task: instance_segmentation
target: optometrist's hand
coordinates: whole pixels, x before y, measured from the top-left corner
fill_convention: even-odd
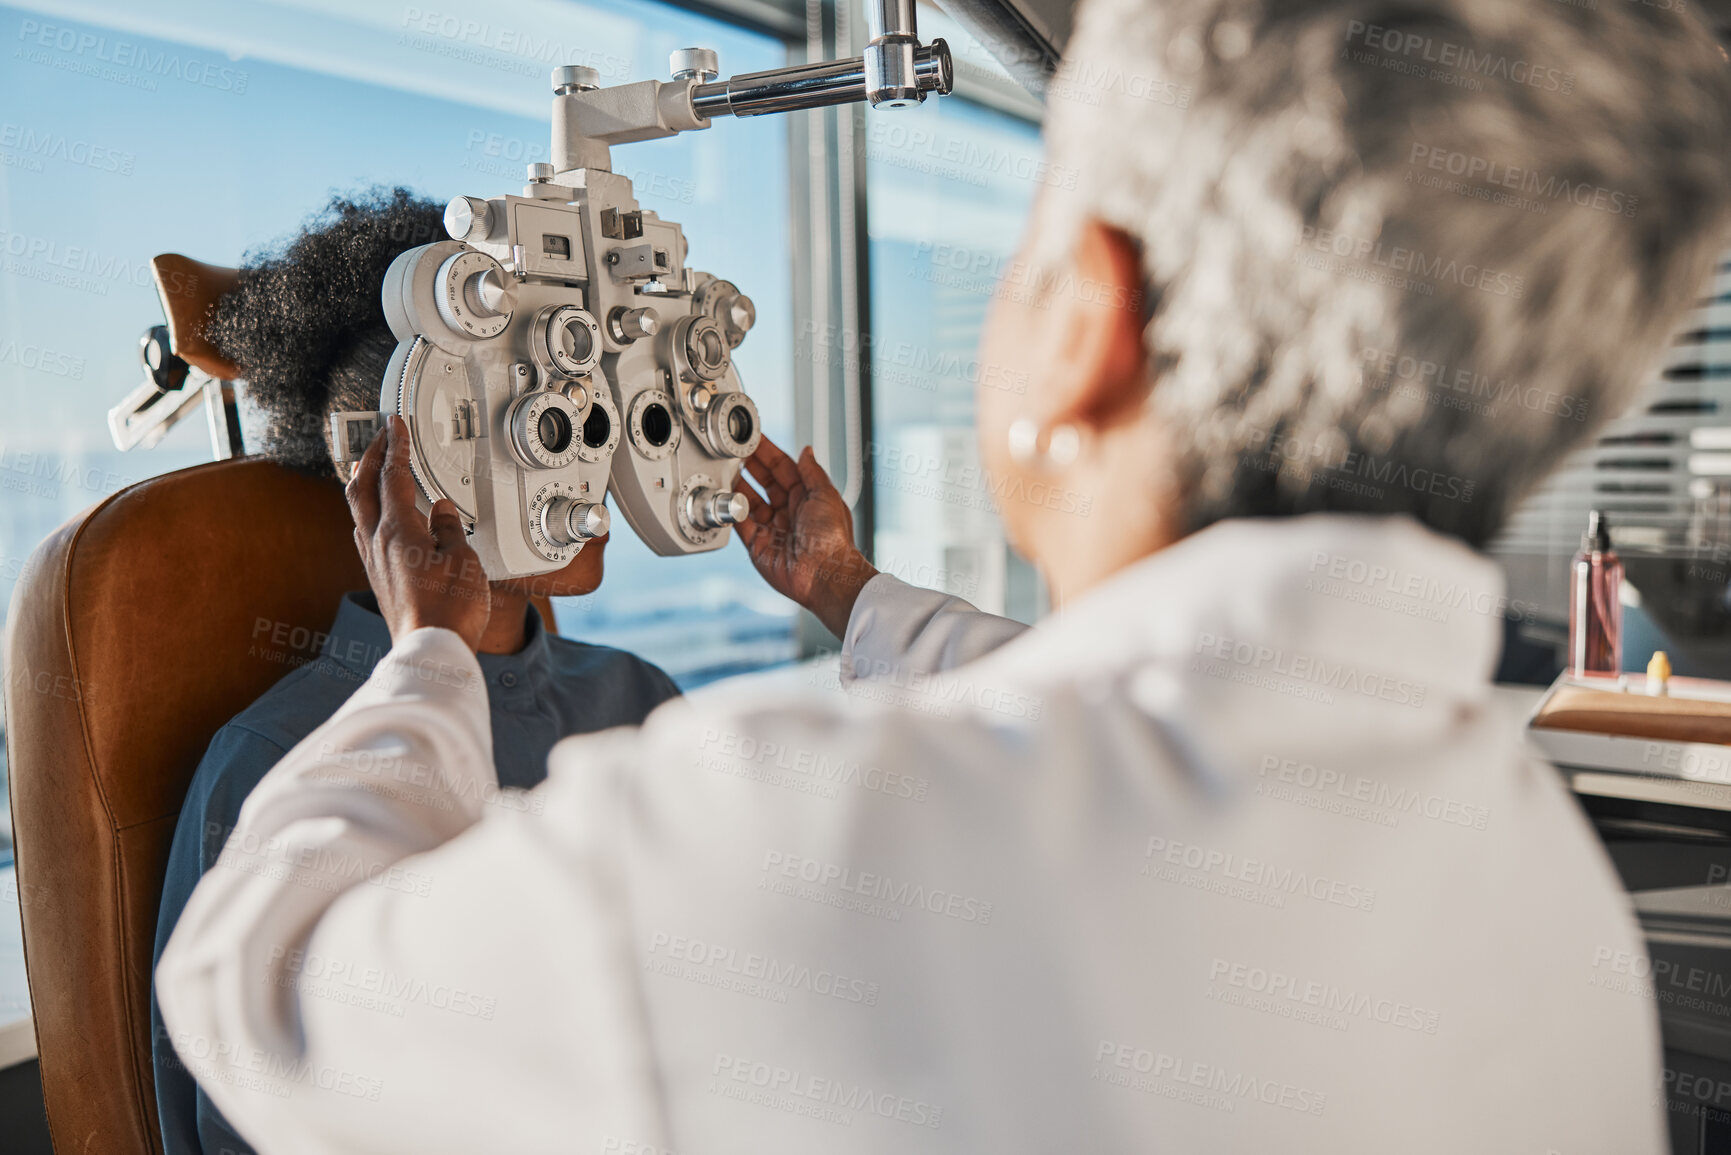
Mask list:
[[[477,554],[468,544],[457,508],[447,499],[434,504],[429,518],[421,515],[416,506],[417,489],[410,465],[407,427],[399,417],[392,415],[354,469],[345,491],[355,525],[355,541],[381,612],[395,641],[420,628],[431,626],[453,629],[473,651],[477,649],[490,616],[490,586]]]
[[[756,452],[746,462],[746,469],[763,490],[761,495],[748,486],[741,486],[751,508],[750,518],[735,528],[758,571],[773,589],[809,610],[837,637],[843,637],[860,590],[878,572],[855,546],[851,512],[808,446],[795,461],[765,436]]]

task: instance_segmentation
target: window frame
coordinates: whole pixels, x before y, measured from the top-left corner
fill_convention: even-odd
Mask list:
[[[848,104],[789,115],[790,251],[793,256],[795,430],[851,502],[856,543],[868,558],[875,558],[876,521],[874,468],[866,447],[873,434],[871,275],[864,104]],[[852,0],[663,0],[724,18],[768,3],[801,14],[805,36],[789,42],[790,64],[859,55],[867,42],[862,14]],[[965,101],[1039,125],[1045,106],[1012,81],[965,61],[956,61],[954,92],[941,99]],[[801,610],[795,631],[801,659],[833,651],[840,642],[808,612]],[[818,333],[852,335],[852,341],[800,340]],[[750,28],[779,35],[782,25],[750,24]]]

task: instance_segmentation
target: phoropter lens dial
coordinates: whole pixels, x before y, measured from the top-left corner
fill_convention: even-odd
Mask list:
[[[590,403],[580,427],[580,435],[577,441],[577,453],[585,461],[591,463],[610,460],[619,445],[622,435],[622,423],[605,381],[598,372],[593,387],[589,392]]]
[[[603,350],[600,325],[588,311],[573,305],[547,307],[536,319],[533,337],[537,359],[558,375],[573,377],[590,374],[598,364]]]
[[[629,406],[627,417],[627,437],[635,451],[646,459],[658,461],[671,457],[680,445],[683,427],[677,416],[675,403],[670,395],[659,389],[646,389],[636,395]]]
[[[702,416],[705,438],[714,452],[721,456],[745,459],[757,450],[762,438],[761,423],[754,402],[743,392],[729,391],[718,393]]]
[[[675,371],[680,379],[690,382],[718,380],[730,366],[729,347],[720,325],[710,316],[697,314],[682,318],[670,329],[668,344]]]
[[[581,432],[586,414],[580,414],[564,394],[553,391],[539,391],[525,395],[513,404],[508,417],[512,448],[521,462],[529,468],[556,469],[568,465],[578,457],[582,444]]]

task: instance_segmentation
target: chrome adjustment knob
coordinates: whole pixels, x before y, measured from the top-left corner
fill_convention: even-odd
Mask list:
[[[543,533],[548,540],[560,546],[572,545],[606,535],[610,530],[610,514],[604,504],[584,502],[563,496],[554,498],[543,507],[541,515]]]
[[[594,90],[600,88],[600,74],[595,68],[581,65],[558,66],[552,70],[551,82],[556,95],[565,95],[577,92]]]
[[[746,334],[754,326],[756,318],[754,302],[741,292],[732,300],[720,318],[722,325],[731,345],[737,346]]]
[[[692,47],[674,50],[669,56],[669,70],[674,80],[694,79],[700,83],[707,83],[716,79],[719,74],[718,54],[712,49]]]
[[[628,308],[621,306],[613,309],[609,315],[608,324],[610,334],[617,343],[624,344],[654,336],[660,329],[659,318],[654,310],[649,308]]]
[[[483,340],[495,337],[504,331],[516,307],[516,284],[492,257],[477,250],[465,249],[444,260],[436,272],[434,305],[439,316],[458,338]]]
[[[511,313],[515,307],[516,289],[511,280],[498,269],[487,269],[468,277],[463,286],[465,302],[474,315],[484,318],[503,316]]]
[[[451,200],[445,210],[443,217],[444,226],[449,236],[455,240],[473,242],[484,240],[490,234],[492,225],[490,205],[485,199],[467,196],[460,196]]]
[[[713,319],[720,328],[729,348],[736,348],[756,323],[755,304],[731,282],[719,279],[710,281],[697,291],[693,300],[698,309]]]
[[[749,515],[749,505],[744,495],[737,492],[700,488],[693,491],[688,497],[687,516],[692,523],[702,529],[715,529],[736,525],[744,521]]]

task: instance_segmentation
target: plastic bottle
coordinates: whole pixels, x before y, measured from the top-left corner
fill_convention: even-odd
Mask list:
[[[1621,648],[1621,605],[1620,594],[1623,566],[1610,544],[1608,525],[1602,511],[1593,510],[1579,551],[1572,561],[1571,576],[1569,651],[1569,671],[1572,675],[1597,674],[1615,675],[1620,671]]]

